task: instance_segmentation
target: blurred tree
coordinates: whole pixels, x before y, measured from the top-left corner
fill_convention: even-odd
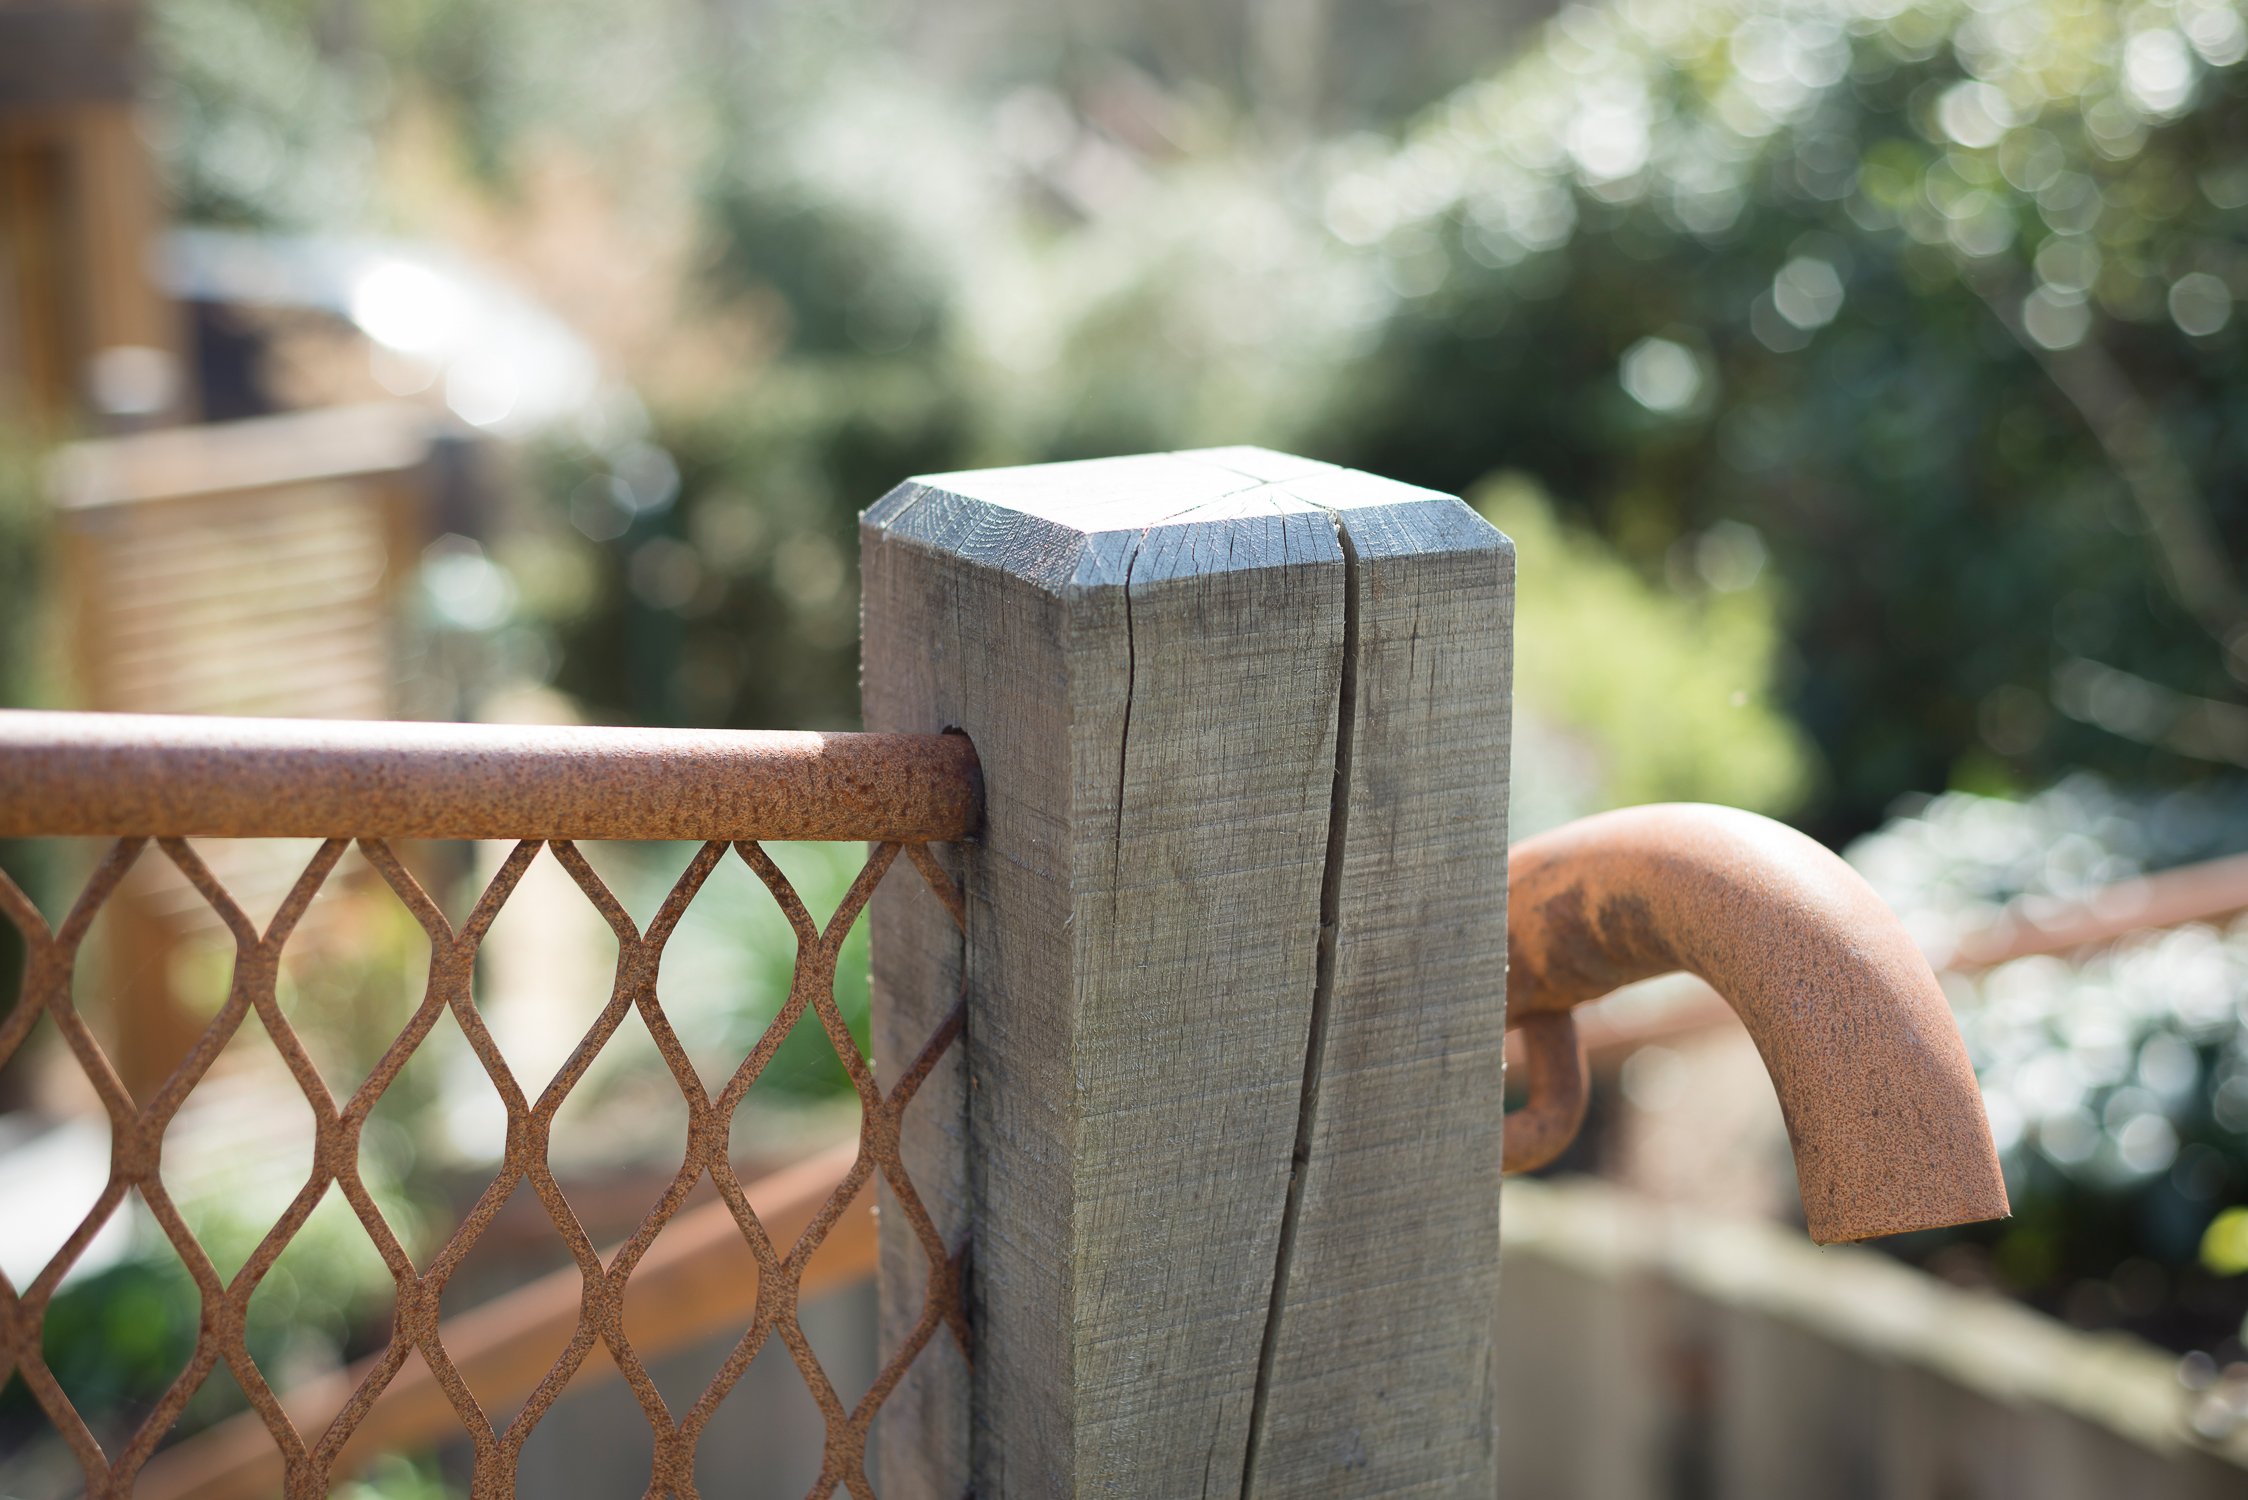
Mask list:
[[[849,647],[822,645],[844,605],[823,587],[855,509],[914,467],[1018,461],[1214,441],[1267,440],[1462,492],[1500,468],[1527,473],[1612,540],[1646,580],[1707,591],[1697,560],[1738,523],[1762,536],[1787,614],[1786,705],[1818,743],[1827,789],[1802,816],[1830,839],[1863,829],[1903,789],[2038,783],[2077,763],[2129,780],[2185,780],[2248,758],[2237,556],[2248,541],[2243,446],[2223,417],[2240,392],[2240,235],[2248,205],[2242,17],[2228,1],[1898,0],[1632,0],[1563,9],[1515,61],[1430,108],[1395,141],[1267,128],[1289,35],[1318,33],[1310,131],[1404,107],[1485,54],[1461,42],[1407,86],[1340,80],[1356,7],[1279,4],[1194,16],[1149,3],[1034,24],[1000,1],[962,13],[778,4],[717,9],[572,0],[566,19],[507,0],[381,7],[352,25],[307,0],[161,0],[175,174],[196,213],[281,220],[310,211],[295,178],[362,182],[287,131],[362,153],[378,105],[434,121],[496,198],[533,192],[522,167],[562,141],[623,185],[609,213],[663,218],[684,197],[701,241],[665,251],[676,286],[650,321],[680,347],[728,316],[769,332],[721,378],[648,336],[634,346],[657,423],[616,450],[562,439],[545,473],[549,515],[572,511],[633,443],[666,445],[678,496],[601,539],[602,605],[571,630],[563,680],[607,715],[830,723],[849,716]],[[254,23],[264,64],[229,72],[223,38]],[[396,172],[360,211],[414,217]]]
[[[1003,78],[1063,81],[1109,95],[1109,107],[1128,109],[1134,74],[1165,89],[1216,93],[1231,99],[1276,135],[1392,122],[1468,79],[1487,61],[1503,52],[1526,25],[1551,13],[1551,0],[1414,0],[1195,0],[1097,0],[1063,8],[1022,0],[923,0],[893,9],[888,34],[917,60],[977,82]]]
[[[561,500],[582,543],[596,541],[602,580],[591,605],[562,625],[563,660],[557,683],[602,718],[628,722],[752,727],[853,728],[857,723],[856,514],[903,476],[964,466],[966,426],[959,402],[924,361],[845,355],[783,362],[741,399],[657,416],[654,440],[636,452],[660,455],[656,479],[629,477],[630,464],[560,445],[548,449],[540,488]]]
[[[167,173],[175,213],[191,222],[269,227],[340,228],[367,213],[375,184],[374,128],[390,100],[386,68],[357,28],[358,8],[315,0],[164,0],[148,6],[145,43],[153,59],[153,103],[145,128]]]
[[[1736,522],[1705,539],[1692,598],[1641,577],[1594,533],[1557,524],[1547,497],[1521,476],[1505,476],[1476,490],[1471,501],[1516,544],[1515,653],[1516,721],[1511,834],[1517,839],[1584,812],[1655,801],[1707,799],[1778,815],[1794,810],[1810,787],[1812,767],[1801,733],[1769,700],[1778,636],[1760,536]]]
[[[1331,228],[1374,254],[1399,306],[1331,449],[1364,466],[1456,490],[1499,465],[1527,470],[1588,515],[1650,576],[1663,576],[1726,520],[1756,525],[1788,586],[1790,635],[1801,660],[1790,703],[1832,767],[1831,794],[1812,822],[1831,838],[1870,825],[1897,792],[1973,776],[2042,780],[2066,764],[2094,764],[2129,779],[2175,780],[2248,758],[2247,715],[2229,707],[2248,671],[2235,564],[2248,539],[2242,444],[2221,415],[2239,401],[2245,372],[2231,302],[2247,289],[2244,25],[2231,5],[2038,0],[1991,6],[1632,4],[1564,10],[1522,60],[1429,113],[1390,155],[1334,175],[1324,206]]]

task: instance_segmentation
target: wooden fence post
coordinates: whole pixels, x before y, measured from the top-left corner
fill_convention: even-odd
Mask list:
[[[942,1350],[886,1408],[879,1462],[885,1500],[1058,1496],[1490,1494],[1495,1485],[1492,1347],[1497,1289],[1512,546],[1455,499],[1261,449],[1219,450],[927,477],[901,485],[862,518],[866,727],[967,731],[987,781],[987,828],[959,858],[970,914],[965,947],[932,901],[895,881],[876,902],[877,1059],[889,1075],[942,1014],[964,960],[971,1007],[964,1077],[933,1081],[906,1120],[908,1158],[946,1234],[973,1234],[974,1376]],[[895,1214],[884,1216],[884,1339],[893,1343],[919,1314],[918,1258]]]

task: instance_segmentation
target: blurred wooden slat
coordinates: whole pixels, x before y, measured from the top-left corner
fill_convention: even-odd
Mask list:
[[[644,1361],[749,1323],[758,1298],[758,1267],[728,1209],[722,1202],[682,1214],[659,1236],[629,1281],[624,1320],[626,1336]],[[577,1330],[585,1293],[582,1274],[571,1266],[442,1323],[440,1338],[463,1378],[496,1422],[539,1383]],[[258,1500],[281,1491],[284,1469],[273,1439],[255,1412],[245,1412],[156,1456],[133,1491],[139,1500]],[[419,1354],[410,1356],[343,1450],[336,1472],[346,1474],[380,1453],[423,1449],[461,1432],[460,1421]],[[852,1167],[858,1148],[853,1140],[747,1186],[747,1196],[771,1239],[786,1252]],[[801,1296],[810,1297],[872,1277],[878,1256],[875,1219],[863,1206],[840,1217],[802,1277]],[[313,1443],[375,1363],[373,1356],[335,1375],[287,1393],[282,1401],[298,1431]],[[616,1366],[598,1344],[568,1388],[573,1393],[617,1376]]]
[[[139,6],[110,0],[19,0],[0,6],[0,425],[48,432],[85,422],[175,420],[193,406],[187,390],[157,391],[158,408],[115,418],[91,409],[88,366],[103,351],[129,347],[177,357],[183,340],[177,310],[150,275],[151,251],[163,222],[161,195],[147,148],[135,123]]]
[[[102,711],[382,718],[393,710],[393,600],[419,538],[422,467],[429,449],[428,418],[414,407],[385,403],[86,443],[64,450],[54,465],[54,486],[64,529],[82,706]]]
[[[418,466],[428,454],[427,413],[410,403],[381,402],[138,434],[128,439],[74,445],[57,457],[56,500],[68,510],[93,510],[122,503],[167,501],[331,478],[355,478],[401,472]]]
[[[74,672],[81,707],[114,712],[383,720],[394,713],[399,596],[421,543],[431,419],[408,403],[380,403],[86,442],[59,451],[50,478],[60,526]],[[151,860],[115,909],[112,1031],[124,1080],[144,1098],[186,1054],[202,1024],[173,994],[170,959],[182,929],[161,888],[179,881],[163,862]]]
[[[2201,1398],[2179,1383],[2175,1355],[2116,1333],[2084,1333],[2000,1296],[1956,1288],[1866,1248],[1813,1248],[1793,1227],[1663,1205],[1593,1180],[1537,1181],[1509,1180],[1500,1224],[1506,1270],[1500,1300],[1499,1406],[1509,1430],[1528,1436],[1510,1445],[1502,1495],[1509,1500],[1653,1500],[1689,1494],[1770,1500],[1816,1495],[1877,1495],[1905,1500],[2214,1500],[2248,1493],[2248,1426],[2212,1440],[2190,1425]]]

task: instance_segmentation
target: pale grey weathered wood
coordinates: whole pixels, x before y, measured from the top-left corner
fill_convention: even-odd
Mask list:
[[[893,565],[934,569],[941,578],[914,642],[950,670],[924,710],[970,731],[985,762],[989,826],[969,869],[978,1350],[978,1491],[988,1495],[1164,1493],[1237,1486],[1284,1200],[1311,991],[1343,620],[1342,556],[1323,514],[1263,498],[1225,504],[1254,483],[1204,465],[1160,459],[1059,474],[954,476],[900,494],[868,517],[867,688],[870,722],[894,722],[882,680],[892,641]]]
[[[884,1492],[956,1498],[968,1447],[980,1495],[1242,1494],[1262,1371],[1273,1363],[1259,1461],[1265,1474],[1315,1473],[1300,1451],[1333,1435],[1301,1414],[1321,1400],[1320,1358],[1360,1359],[1325,1372],[1329,1396],[1373,1370],[1447,1407],[1433,1424],[1419,1408],[1392,1442],[1380,1404],[1350,1413],[1371,1453],[1436,1446],[1431,1492],[1488,1493],[1488,1375],[1457,1324],[1488,1332],[1491,1267],[1470,1242],[1372,1254],[1349,1222],[1352,1186],[1381,1171],[1475,1200],[1489,1155],[1490,1203],[1403,1223],[1407,1238],[1481,1221],[1495,1262],[1496,1045],[1503,961],[1461,899],[1504,849],[1472,851],[1437,897],[1435,982],[1420,1003],[1354,977],[1393,961],[1433,837],[1455,854],[1493,827],[1466,785],[1504,809],[1503,716],[1470,733],[1409,692],[1375,694],[1350,728],[1369,743],[1460,759],[1399,777],[1368,767],[1345,785],[1369,807],[1366,837],[1419,842],[1403,852],[1329,842],[1350,608],[1346,532],[1378,538],[1358,567],[1360,599],[1381,595],[1379,642],[1400,641],[1410,670],[1470,673],[1504,657],[1503,542],[1451,500],[1257,450],[1218,451],[926,478],[900,487],[864,517],[865,704],[870,729],[967,729],[985,764],[988,828],[964,861],[970,914],[969,1161],[978,1335],[972,1440],[939,1399],[911,1403],[882,1441]],[[1281,1250],[1318,1003],[1331,992],[1339,1115],[1313,1111],[1296,1249]],[[1322,889],[1348,913],[1359,868],[1380,899],[1365,960],[1321,958]],[[1430,1354],[1390,1347],[1381,1325],[1407,1298],[1449,1302]],[[882,908],[876,941],[942,946],[936,927]],[[878,957],[878,984],[927,983],[942,962]],[[1256,1486],[1263,1493],[1356,1493],[1347,1467],[1304,1490],[1292,1478]],[[1425,1118],[1475,1104],[1488,1066],[1488,1126]],[[941,1156],[950,1138],[939,1110],[910,1149]],[[1481,964],[1489,989],[1471,1005],[1456,972]],[[1458,1471],[1461,1442],[1487,1454],[1478,1480]],[[1446,561],[1390,564],[1428,541]],[[1281,1298],[1272,1289],[1284,1257],[1296,1267]],[[1485,709],[1491,684],[1462,686]]]
[[[901,858],[870,901],[873,997],[871,1030],[877,1076],[886,1095],[950,1014],[959,993],[964,944],[957,927],[916,871]],[[958,1500],[967,1485],[970,1367],[951,1331],[940,1328],[881,1407],[874,1446],[884,1500]],[[920,1199],[947,1247],[963,1244],[969,1229],[966,1134],[966,1047],[957,1043],[919,1088],[902,1123],[899,1152]],[[880,1185],[878,1343],[884,1360],[910,1336],[922,1317],[928,1286],[928,1258],[886,1183]],[[939,861],[958,883],[963,865],[957,849],[939,848]]]
[[[1465,506],[1355,473],[1290,476],[1293,494],[1334,507],[1353,560],[1356,631],[1334,978],[1326,1012],[1302,1199],[1277,1326],[1255,1465],[1257,1495],[1489,1494],[1495,1462],[1492,1418],[1503,1080],[1506,846],[1513,565],[1512,545]]]

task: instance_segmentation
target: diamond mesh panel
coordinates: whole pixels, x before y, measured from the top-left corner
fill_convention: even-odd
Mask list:
[[[0,875],[0,909],[25,937],[28,955],[22,1000],[0,1027],[0,1065],[16,1053],[42,1017],[49,1017],[110,1118],[110,1177],[96,1204],[43,1269],[20,1289],[0,1275],[0,1384],[17,1372],[83,1468],[89,1497],[124,1497],[204,1381],[224,1361],[278,1448],[288,1497],[322,1497],[341,1479],[338,1458],[416,1351],[474,1447],[473,1495],[512,1496],[522,1445],[599,1344],[624,1376],[656,1435],[648,1495],[696,1496],[696,1442],[753,1357],[777,1337],[825,1418],[824,1466],[810,1494],[872,1496],[864,1459],[874,1414],[925,1345],[942,1333],[969,1347],[959,1288],[965,1247],[943,1244],[899,1158],[899,1118],[919,1087],[964,1029],[961,1001],[886,1095],[861,1056],[833,994],[836,961],[846,935],[902,852],[955,919],[964,921],[960,895],[924,845],[879,844],[824,927],[757,843],[708,843],[696,854],[644,931],[571,842],[518,844],[457,929],[383,841],[360,839],[360,851],[418,921],[432,945],[427,981],[411,1017],[368,1076],[344,1098],[332,1093],[276,995],[284,948],[351,843],[333,838],[320,847],[262,932],[185,840],[155,843],[233,935],[235,960],[227,998],[184,1062],[145,1103],[136,1102],[73,1001],[73,975],[93,921],[148,846],[131,838],[112,845],[63,922],[52,929],[18,887]],[[188,1365],[114,1452],[106,1451],[41,1357],[45,1318],[57,1287],[135,1192],[196,1281],[202,1322]],[[167,1128],[254,1011],[310,1108],[315,1150],[304,1187],[235,1275],[222,1278],[168,1192],[158,1166]],[[341,1191],[383,1258],[397,1290],[391,1339],[325,1427],[301,1431],[245,1344],[247,1310],[259,1284],[331,1188]],[[449,1010],[507,1110],[506,1150],[498,1172],[445,1244],[417,1267],[361,1177],[359,1145],[372,1110]],[[568,1059],[535,1098],[517,1081],[470,996],[477,949],[541,847],[549,849],[615,934],[619,950],[611,997]],[[450,1277],[520,1184],[534,1192],[582,1273],[583,1295],[574,1335],[512,1419],[495,1427],[448,1350],[439,1302]],[[547,1152],[554,1116],[631,1011],[649,1031],[688,1110],[687,1149],[667,1190],[606,1264],[558,1185]],[[786,1004],[720,1088],[706,1088],[658,1001],[656,983],[667,940],[711,873],[731,853],[754,870],[788,919],[798,946]],[[756,1309],[726,1362],[686,1411],[670,1409],[627,1333],[624,1300],[634,1272],[707,1175],[758,1266]],[[854,1085],[862,1112],[857,1151],[848,1173],[796,1237],[781,1244],[751,1205],[726,1153],[732,1117],[787,1036],[810,1011]],[[929,1259],[928,1297],[917,1327],[854,1406],[845,1408],[797,1321],[805,1268],[855,1198],[880,1173]]]

